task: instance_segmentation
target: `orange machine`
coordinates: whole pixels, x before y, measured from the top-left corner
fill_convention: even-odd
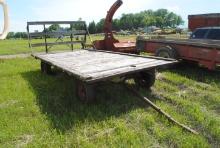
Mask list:
[[[133,53],[137,53],[136,48],[135,42],[128,41],[124,42],[118,40],[114,38],[112,30],[112,20],[115,13],[118,9],[123,3],[122,0],[117,0],[112,6],[108,12],[105,20],[104,27],[103,31],[104,29],[105,36],[104,40],[98,40],[93,43],[96,49],[103,50],[113,51],[118,52]]]

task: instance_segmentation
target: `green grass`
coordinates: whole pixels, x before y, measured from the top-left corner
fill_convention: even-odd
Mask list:
[[[4,55],[13,54],[25,53],[30,52],[30,49],[28,48],[28,44],[27,40],[3,40],[5,41],[0,41],[0,47],[1,47],[0,51],[0,55]]]
[[[130,93],[123,85],[106,82],[99,85],[97,92],[97,99],[95,103],[88,105],[81,103],[75,95],[75,79],[62,73],[52,76],[40,74],[40,62],[32,58],[18,59],[0,60],[0,147],[104,147],[182,147],[186,148],[191,147],[219,147],[220,143],[220,72],[212,72],[190,65],[179,65],[177,69],[172,69],[158,73],[156,84],[149,90],[140,90],[141,93],[149,98],[180,122],[188,125],[199,132],[199,136],[193,135],[168,122],[167,120]],[[6,40],[0,42],[0,55],[26,53],[30,53],[28,46],[27,40]],[[125,36],[119,38],[126,40],[135,40],[135,36]],[[54,50],[64,50],[68,48],[67,46],[57,46]],[[104,37],[98,36],[92,36],[93,40],[100,39]],[[44,48],[36,48],[35,51],[44,51]],[[39,42],[39,40],[35,40],[32,42]]]
[[[12,39],[10,40],[6,40],[0,41],[0,55],[4,55],[19,54],[35,52],[43,52],[45,51],[45,47],[44,46],[30,49],[28,44],[28,40],[20,39]],[[115,35],[115,38],[121,40],[126,40],[135,41],[137,36],[135,35],[123,36],[119,35]],[[53,46],[53,47],[49,49],[49,51],[64,50],[71,50],[70,46],[64,45],[60,45],[58,46]],[[173,34],[175,35],[167,35],[163,37],[170,38],[186,38],[186,36],[184,35],[179,35]],[[98,35],[91,35],[91,37],[92,41],[104,39],[104,36]],[[45,41],[42,39],[34,39],[33,38],[32,43],[42,43]],[[52,43],[56,41],[56,38],[51,38],[53,39],[48,39],[48,42],[52,42]],[[81,45],[74,45],[74,49],[80,49],[81,47]],[[90,38],[88,37],[87,39],[87,43],[90,44],[91,44]],[[155,36],[157,37],[159,35],[151,35],[145,37],[151,37]],[[68,41],[71,39],[63,39]]]
[[[54,76],[42,75],[40,71],[39,61],[32,58],[21,59],[0,60],[0,147],[69,147],[186,147],[219,147],[220,143],[220,81],[219,72],[212,72],[189,65],[183,65],[179,68],[168,71],[161,71],[158,76],[155,86],[150,91],[140,90],[142,94],[152,99],[155,103],[166,111],[179,121],[188,125],[200,133],[198,136],[193,135],[168,122],[167,120],[130,93],[123,85],[106,82],[99,86],[97,92],[97,99],[95,103],[88,105],[82,103],[75,97],[75,82],[74,78],[61,73]]]
[[[35,52],[43,52],[45,51],[45,47],[44,46],[40,47],[37,47],[30,49],[28,44],[28,40],[22,40],[24,39],[19,40],[20,39],[16,40],[8,40],[0,41],[0,45],[1,49],[0,51],[0,55],[7,55],[16,54],[31,53],[32,51]],[[62,50],[71,50],[70,46],[64,45],[60,45],[58,46],[53,46],[53,47],[49,49],[49,51]],[[33,42],[31,43],[43,43],[44,41],[40,39],[35,39],[31,41]],[[76,45],[75,44],[74,49],[80,49],[81,47],[80,45]],[[56,39],[48,39],[48,42],[55,42]]]

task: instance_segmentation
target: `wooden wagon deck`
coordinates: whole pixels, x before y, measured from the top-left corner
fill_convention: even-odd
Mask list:
[[[176,62],[174,60],[164,59],[153,57],[148,57],[128,54],[108,52],[107,51],[91,50],[78,50],[71,52],[56,53],[46,54],[33,54],[34,57],[40,60],[58,68],[61,69],[71,75],[75,76],[79,79],[86,82],[92,82],[99,81],[113,77],[127,74],[154,68],[163,65],[171,64]]]

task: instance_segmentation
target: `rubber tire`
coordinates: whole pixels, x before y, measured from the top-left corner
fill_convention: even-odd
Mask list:
[[[52,74],[51,64],[50,66],[48,63],[41,61],[41,72],[45,74],[50,74],[48,75]]]
[[[156,71],[155,69],[151,69],[153,70],[149,70],[144,72],[139,72],[136,76],[134,80],[136,84],[137,85],[143,88],[149,89],[154,85],[156,78]]]
[[[156,56],[165,58],[176,59],[178,58],[176,50],[169,46],[163,46],[165,47],[161,47],[156,50]]]
[[[77,81],[76,84],[76,92],[78,99],[82,102],[87,104],[88,103],[92,103],[95,99],[96,95],[95,94],[95,86],[91,84],[87,84],[81,81]]]

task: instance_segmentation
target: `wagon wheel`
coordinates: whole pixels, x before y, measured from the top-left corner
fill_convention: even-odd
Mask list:
[[[77,96],[80,100],[81,101],[85,103],[92,103],[90,102],[94,101],[95,97],[95,88],[94,90],[95,86],[91,84],[82,83],[84,82],[80,81],[77,81],[76,86],[76,90]]]
[[[172,48],[169,46],[163,46],[165,47],[158,48],[156,51],[156,56],[160,57],[167,58],[177,59],[177,54],[176,50]]]
[[[146,88],[148,89],[154,85],[156,77],[156,70],[154,69],[150,70],[144,72],[140,72],[135,76],[134,80],[137,85],[141,87]]]
[[[42,61],[41,62],[41,72],[47,74],[52,74],[51,65],[49,65],[49,64]]]

